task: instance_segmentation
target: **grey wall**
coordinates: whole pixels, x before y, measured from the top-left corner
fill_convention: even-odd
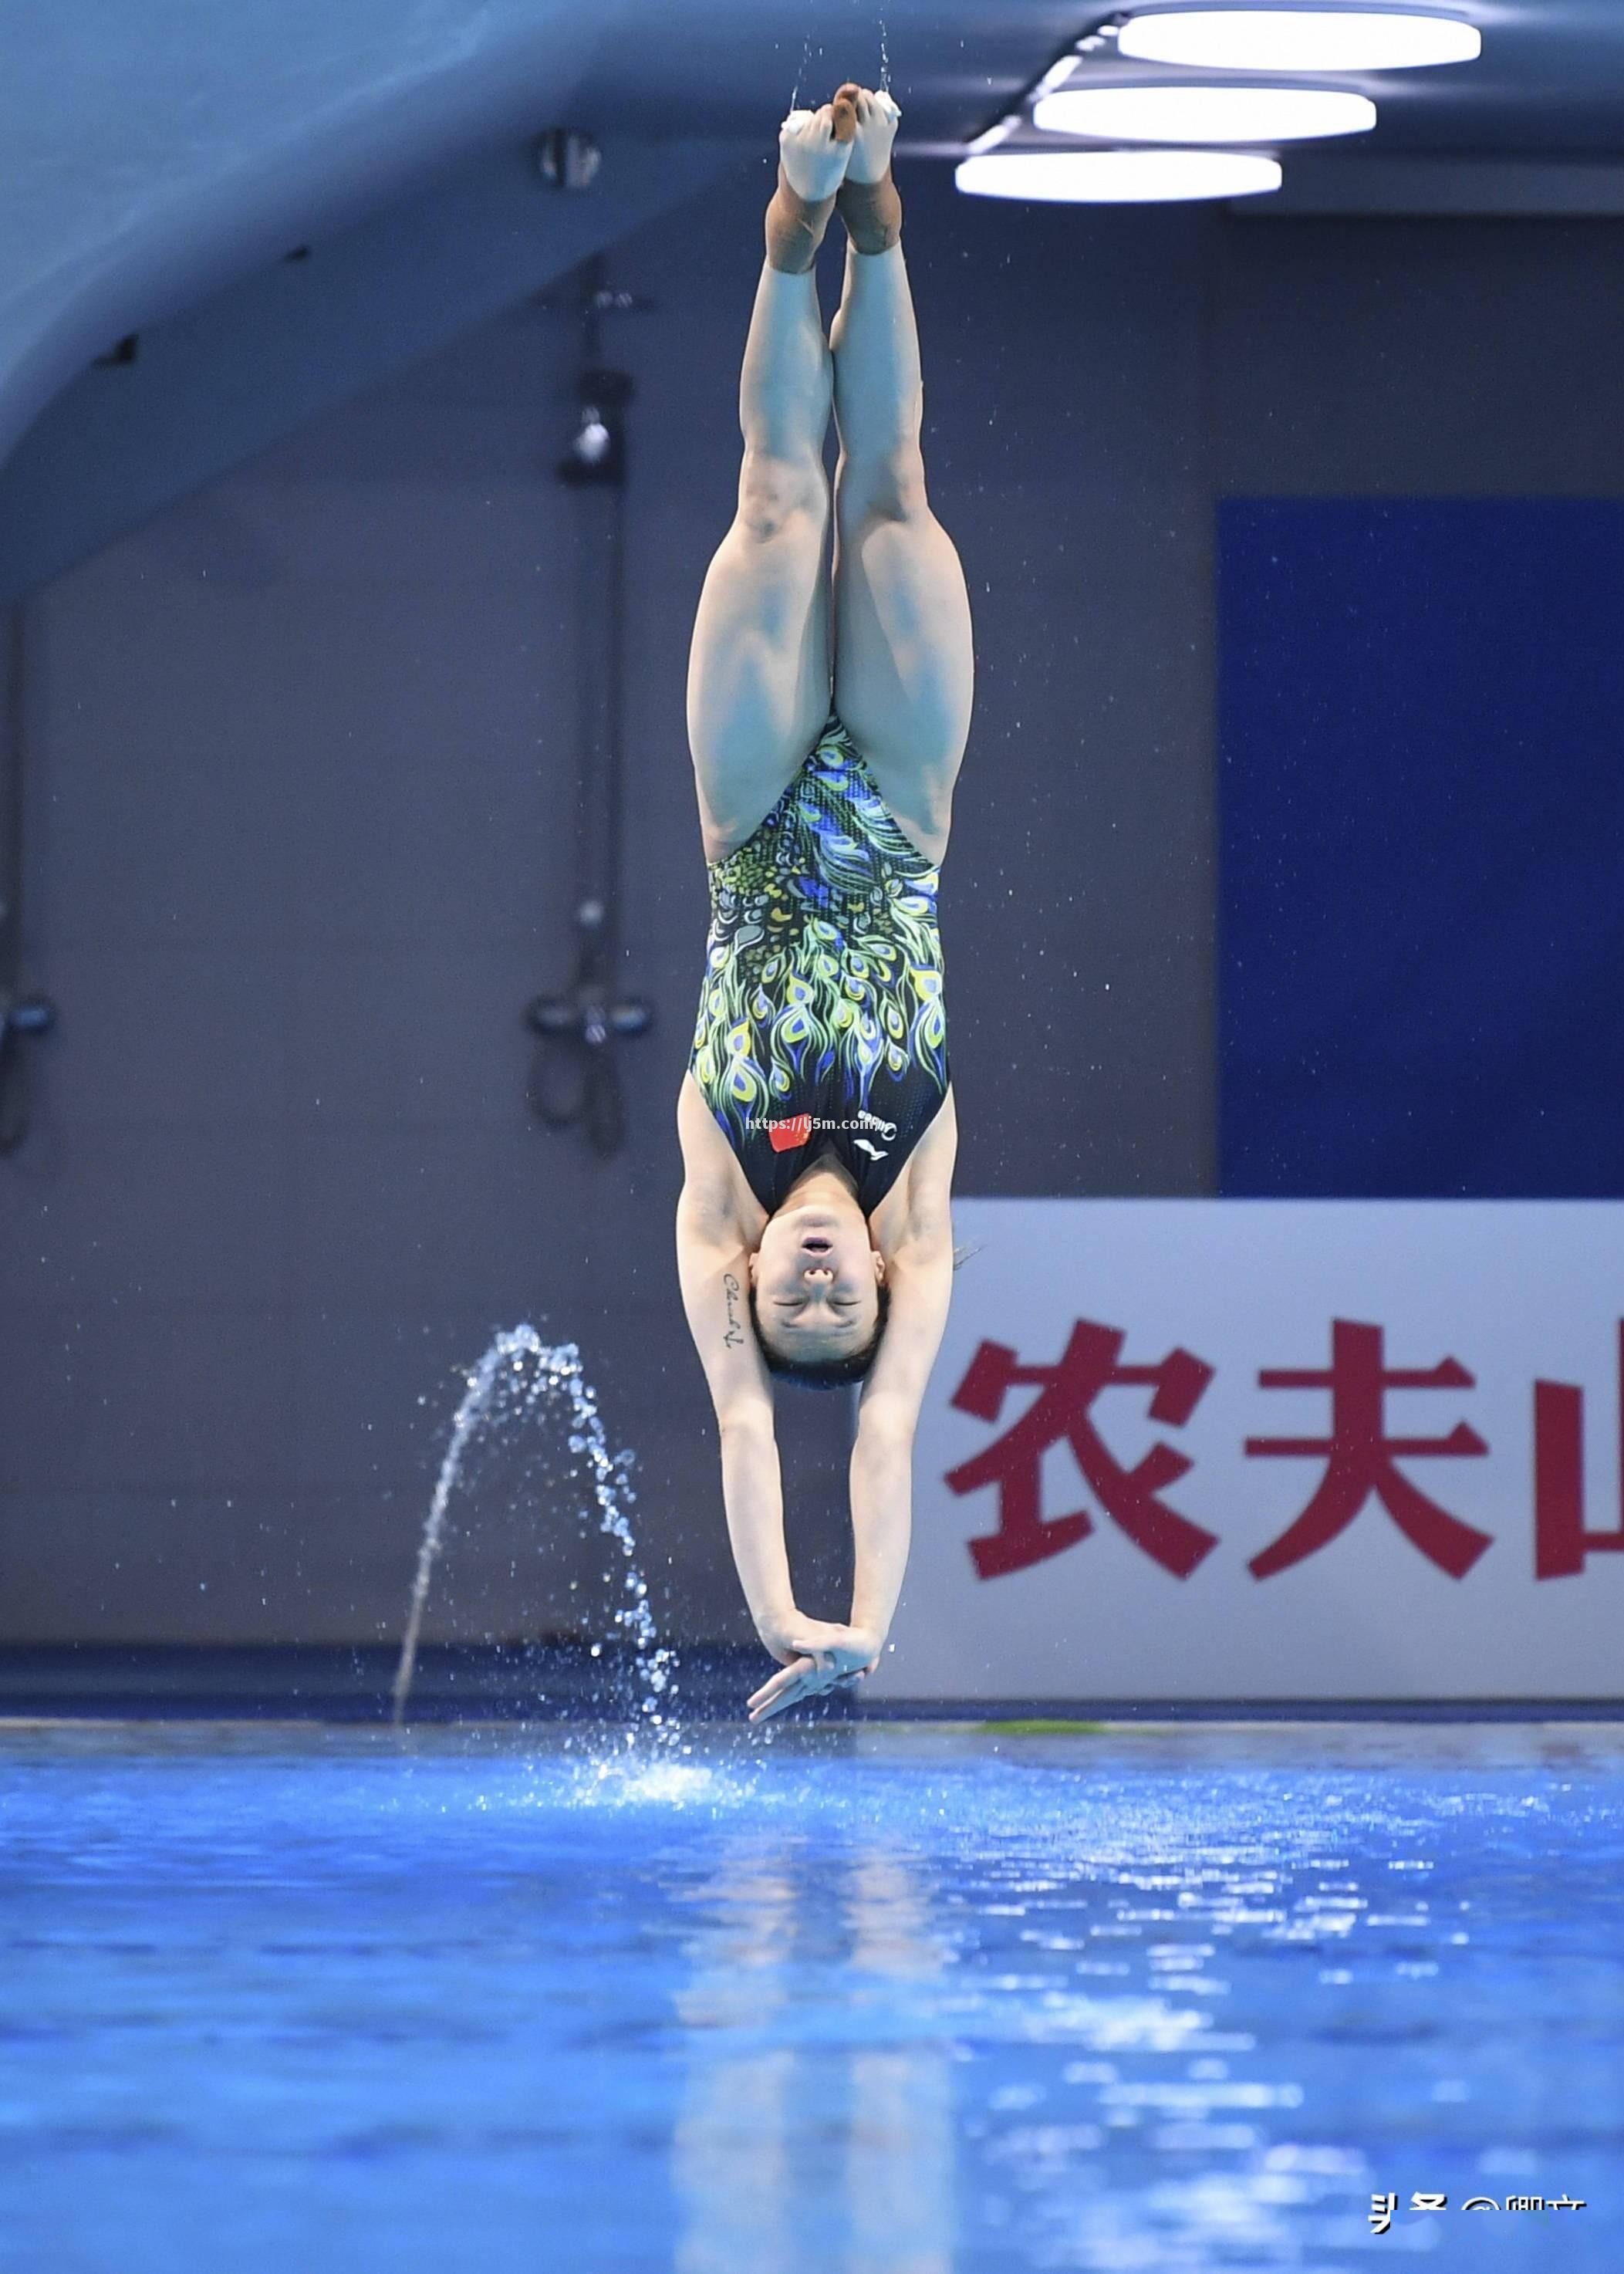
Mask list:
[[[658,1028],[627,1053],[633,1141],[610,1165],[528,1118],[523,1001],[565,975],[573,765],[568,521],[547,468],[568,426],[573,344],[561,320],[516,311],[274,450],[38,595],[29,616],[30,968],[62,1006],[30,1145],[0,1169],[0,1638],[378,1639],[397,1630],[418,1524],[462,1367],[517,1317],[581,1343],[614,1438],[638,1450],[641,1535],[664,1613],[689,1636],[742,1637],[702,1383],[683,1331],[672,1263],[673,1104],[692,1016],[705,904],[681,722],[685,646],[700,577],[732,504],[735,369],[752,287],[765,169],[748,168],[625,243],[615,279],[660,301],[613,342],[636,376],[628,980],[658,1000]],[[1207,211],[1015,209],[954,197],[945,169],[906,183],[936,505],[964,553],[976,611],[981,688],[944,900],[965,1192],[1199,1193],[1213,1176],[1211,520],[1222,491],[1616,488],[1619,223],[1242,220]],[[599,1567],[557,1512],[490,1509],[450,1563],[437,1634],[553,1625]],[[841,1472],[833,1403],[786,1402],[786,1472],[816,1608],[838,1579]]]
[[[560,192],[545,179],[534,137],[493,145],[345,229],[324,220],[318,237],[157,321],[144,313],[135,324],[136,355],[109,366],[105,357],[74,373],[0,466],[0,597],[28,593],[155,518],[169,506],[524,299],[558,283],[582,262],[738,162],[738,152],[719,141],[611,137],[600,143],[601,171],[589,196]],[[0,449],[5,434],[4,379],[0,370]]]

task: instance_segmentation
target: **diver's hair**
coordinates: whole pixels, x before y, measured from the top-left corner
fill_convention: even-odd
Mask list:
[[[763,1332],[756,1306],[756,1290],[752,1282],[748,1294],[749,1314],[768,1373],[808,1389],[836,1389],[853,1386],[863,1381],[870,1370],[884,1333],[890,1299],[887,1286],[878,1284],[876,1317],[874,1332],[863,1347],[846,1355],[822,1360],[789,1360],[771,1346]]]

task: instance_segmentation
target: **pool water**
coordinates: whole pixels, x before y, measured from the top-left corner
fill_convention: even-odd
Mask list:
[[[831,2269],[916,2274],[1336,2270],[1421,2257],[1440,2269],[1624,2270],[1624,1728],[1211,1727],[1026,1735],[960,1727],[857,1722],[804,1731],[698,1730],[669,1758],[635,1759],[608,1731],[72,1724],[0,1726],[4,1970],[0,1996],[0,2268],[34,2274],[333,2274]],[[1391,2227],[1372,2232],[1372,2195],[1397,2195]]]

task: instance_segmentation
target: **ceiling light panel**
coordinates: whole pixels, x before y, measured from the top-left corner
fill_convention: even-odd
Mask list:
[[[1282,175],[1277,161],[1259,154],[1222,150],[1115,149],[1096,151],[996,151],[966,158],[956,169],[955,184],[963,192],[1042,202],[1094,203],[1156,202],[1230,197],[1277,190]]]
[[[1117,54],[1137,60],[1200,67],[1276,72],[1399,69],[1472,60],[1481,52],[1481,37],[1475,26],[1458,15],[1418,11],[1289,8],[1147,9],[1132,15],[1117,34]]]
[[[1296,87],[1195,86],[1162,83],[1154,86],[1098,86],[1062,90],[1040,97],[1034,109],[1034,124],[1043,132],[1129,142],[1179,144],[1270,143],[1365,132],[1376,124],[1376,105],[1365,96],[1348,90]]]

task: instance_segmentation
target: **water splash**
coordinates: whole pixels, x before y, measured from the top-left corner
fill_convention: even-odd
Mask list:
[[[800,62],[798,65],[789,105],[789,111],[793,113],[801,107],[801,94],[802,85],[810,64],[812,41],[809,34],[804,41]]]
[[[678,1733],[665,1704],[675,1668],[675,1653],[660,1643],[645,1584],[636,1563],[635,1540],[628,1510],[636,1498],[629,1484],[631,1452],[610,1453],[594,1393],[584,1379],[576,1344],[546,1345],[528,1322],[500,1332],[465,1380],[420,1543],[405,1634],[393,1685],[393,1721],[401,1726],[409,1700],[433,1570],[442,1546],[452,1495],[461,1480],[468,1451],[481,1432],[530,1426],[546,1411],[564,1405],[569,1421],[568,1450],[586,1461],[600,1532],[620,1544],[625,1563],[622,1604],[613,1612],[613,1623],[632,1645],[636,1681],[642,1692],[636,1716],[661,1744],[672,1743]]]
[[[876,18],[879,45],[879,73],[877,85],[880,91],[891,94],[891,66],[887,26],[883,16]],[[792,113],[801,107],[802,87],[810,67],[813,42],[810,34],[804,41],[790,99],[789,109]]]
[[[666,1756],[650,1761],[611,1754],[576,1764],[568,1793],[569,1804],[577,1807],[628,1807],[649,1803],[662,1809],[705,1807],[714,1815],[726,1806],[741,1804],[754,1796],[756,1780],[746,1780],[707,1764],[676,1760]]]

